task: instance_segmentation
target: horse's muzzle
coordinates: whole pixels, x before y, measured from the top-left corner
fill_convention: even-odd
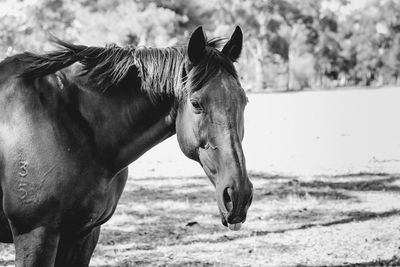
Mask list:
[[[221,218],[223,226],[228,226],[232,230],[239,230],[242,223],[244,223],[246,219],[247,211],[252,202],[253,194],[253,187],[249,179],[240,186],[231,186],[225,187],[222,191],[222,199],[220,207]]]

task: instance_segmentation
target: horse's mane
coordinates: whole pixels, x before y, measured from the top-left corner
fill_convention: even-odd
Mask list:
[[[181,97],[185,92],[185,84],[188,83],[191,91],[197,90],[207,81],[215,76],[223,68],[237,79],[237,73],[231,61],[216,49],[221,45],[223,39],[217,38],[207,41],[205,59],[191,71],[187,78],[186,68],[188,61],[186,54],[186,47],[152,48],[140,47],[136,48],[128,47],[123,48],[115,45],[109,45],[105,47],[94,47],[74,44],[57,39],[53,40],[61,49],[44,54],[36,54],[27,52],[14,56],[21,61],[27,63],[20,76],[28,78],[39,77],[52,74],[77,62],[81,63],[83,66],[79,75],[88,77],[94,88],[104,91],[117,87],[124,78],[130,79],[129,71],[136,71],[135,79],[138,75],[141,79],[141,88],[153,98],[164,93],[169,95],[174,94]]]

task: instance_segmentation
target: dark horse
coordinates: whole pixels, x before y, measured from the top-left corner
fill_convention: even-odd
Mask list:
[[[207,40],[200,26],[192,35],[187,47],[153,48],[90,47],[58,41],[60,50],[42,55],[24,53],[5,59],[0,66],[0,241],[15,243],[17,266],[87,266],[98,240],[101,225],[112,216],[127,180],[127,166],[152,147],[176,133],[181,150],[188,157],[200,163],[216,189],[216,197],[223,224],[236,231],[245,220],[247,211],[252,199],[252,185],[248,178],[241,143],[244,134],[243,115],[247,99],[239,81],[233,62],[237,60],[242,49],[243,36],[239,26],[221,51],[216,48],[222,39]]]

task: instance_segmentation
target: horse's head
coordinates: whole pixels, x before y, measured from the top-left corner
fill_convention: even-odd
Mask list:
[[[238,230],[246,218],[247,210],[252,200],[252,185],[248,177],[241,143],[244,135],[244,110],[247,99],[238,79],[233,63],[239,57],[242,47],[243,36],[241,30],[237,27],[231,38],[220,52],[212,44],[208,45],[201,26],[191,36],[188,47],[188,53],[186,93],[182,98],[178,110],[176,124],[176,132],[181,149],[186,156],[199,162],[215,187],[218,206],[221,214],[222,223],[232,230]]]

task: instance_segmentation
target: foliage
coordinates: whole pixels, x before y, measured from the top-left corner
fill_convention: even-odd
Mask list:
[[[229,36],[236,25],[241,25],[245,35],[244,51],[238,65],[245,89],[255,90],[272,89],[297,90],[309,87],[330,87],[344,85],[378,85],[399,83],[400,51],[400,2],[395,0],[369,0],[357,5],[355,0],[197,0],[78,0],[74,1],[56,0],[1,0],[0,5],[0,58],[27,50],[41,51],[52,49],[52,44],[48,41],[51,34],[66,40],[91,45],[103,45],[110,42],[122,45],[131,45],[170,46],[184,43],[197,25],[202,25],[211,36]]]

